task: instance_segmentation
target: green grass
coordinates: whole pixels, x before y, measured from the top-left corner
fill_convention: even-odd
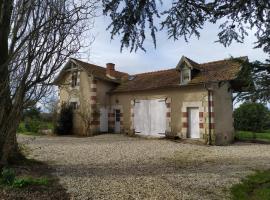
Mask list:
[[[16,188],[20,188],[28,186],[41,185],[45,185],[46,187],[49,183],[49,182],[48,178],[43,177],[39,178],[34,178],[30,176],[26,177],[16,177],[15,171],[12,169],[8,168],[4,168],[1,173],[0,176],[0,185],[8,187]]]
[[[237,138],[235,139],[242,140],[252,140],[254,139],[253,134],[252,132],[248,131],[237,131],[235,137]],[[268,130],[264,132],[256,132],[255,135],[255,139],[258,140],[263,140],[270,141],[270,130]]]
[[[43,177],[41,178],[25,177],[21,177],[23,178],[16,178],[12,185],[12,187],[20,188],[28,186],[38,185],[42,185],[47,186],[49,184],[49,180],[48,179]]]
[[[232,199],[235,200],[270,200],[270,170],[266,170],[268,171],[259,171],[254,174],[249,176],[240,183],[235,185],[231,188]]]
[[[25,124],[24,122],[20,122],[17,132],[19,134],[35,136],[38,136],[43,135],[37,130],[42,129],[49,129],[53,130],[53,123],[49,122],[46,122],[40,121],[35,125],[39,127],[34,127],[34,129],[29,131],[29,130],[26,129]],[[33,131],[34,130],[36,131]]]

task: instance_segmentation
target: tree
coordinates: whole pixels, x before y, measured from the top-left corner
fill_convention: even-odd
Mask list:
[[[84,126],[84,135],[88,135],[87,136],[91,135],[91,123],[94,117],[92,113],[93,113],[90,102],[90,100],[87,100],[82,97],[81,98],[81,102],[79,107],[76,113],[80,118]]]
[[[234,121],[235,129],[238,130],[248,131],[257,132],[263,131],[268,128],[270,128],[266,126],[268,126],[270,121],[270,112],[266,106],[260,103],[243,103],[241,106],[234,111]]]
[[[245,85],[243,89],[243,91],[237,92],[234,98],[237,102],[241,102],[240,101],[244,102],[248,101],[249,102],[261,102],[265,103],[270,102],[270,65],[258,61],[254,61],[256,62],[250,63],[247,62],[243,63],[243,67],[241,72],[239,75],[238,80],[242,81]]]
[[[40,107],[34,106],[33,107],[27,108],[27,109],[23,111],[23,119],[28,118],[33,118],[40,119],[41,109]]]
[[[104,15],[110,16],[111,22],[107,29],[111,31],[111,36],[112,40],[116,35],[121,35],[121,52],[124,47],[130,48],[130,51],[136,51],[139,49],[145,50],[143,44],[149,33],[156,48],[156,33],[159,31],[166,31],[169,38],[176,40],[183,37],[187,42],[191,36],[195,36],[199,38],[201,30],[206,22],[215,24],[220,22],[218,37],[218,41],[225,46],[229,45],[234,41],[242,43],[249,30],[253,29],[257,38],[254,48],[262,48],[264,52],[270,55],[270,1],[266,0],[259,1],[257,0],[212,0],[208,1],[202,0],[171,0],[170,7],[165,7],[162,0],[102,0],[103,10]],[[250,73],[252,73],[250,85],[243,94],[237,94],[240,100],[250,99],[270,102],[270,66],[269,61],[265,63],[254,62],[250,67]]]
[[[177,40],[183,36],[187,42],[190,37],[194,35],[200,37],[200,30],[206,22],[213,23],[221,22],[220,31],[218,35],[219,41],[225,46],[230,45],[232,41],[243,42],[244,38],[247,34],[248,29],[256,28],[255,36],[257,37],[256,48],[262,48],[265,52],[270,53],[270,44],[269,40],[270,28],[270,17],[269,13],[270,1],[244,0],[213,0],[209,1],[201,0],[172,0],[171,6],[162,10],[163,0],[102,0],[103,6],[103,13],[111,18],[111,23],[108,27],[111,31],[111,38],[119,34],[122,36],[121,44],[121,51],[123,47],[130,47],[131,51],[140,49],[144,50],[143,45],[146,35],[147,25],[150,30],[150,34],[156,47],[156,38],[155,36],[157,32],[163,30],[167,31],[168,37]],[[160,3],[161,8],[158,8],[158,3]]]
[[[91,29],[92,19],[96,5],[94,1],[81,1],[67,0],[63,1],[53,0],[0,0],[0,42],[1,46],[0,51],[0,145],[0,168],[10,160],[16,156],[18,151],[16,137],[16,131],[24,109],[34,104],[38,101],[51,90],[50,84],[61,66],[65,63],[67,58],[78,53],[87,41],[84,40],[84,35]]]

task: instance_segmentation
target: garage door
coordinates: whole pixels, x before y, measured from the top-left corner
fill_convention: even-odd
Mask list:
[[[154,99],[152,100],[137,100],[135,101],[134,110],[134,122],[135,132],[138,134],[143,135],[160,136],[165,134],[166,128],[166,104],[164,99]]]

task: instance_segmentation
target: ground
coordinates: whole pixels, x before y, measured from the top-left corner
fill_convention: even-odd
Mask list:
[[[121,135],[109,134],[86,138],[66,137],[55,137],[41,136],[32,141],[33,136],[19,136],[20,143],[27,143],[32,150],[29,157],[34,158],[40,161],[44,161],[55,170],[54,174],[58,177],[63,187],[66,188],[71,199],[182,199],[230,199],[230,187],[255,170],[262,169],[270,169],[270,150],[269,145],[239,143],[228,146],[208,146],[179,143],[163,139],[152,139],[134,138]]]

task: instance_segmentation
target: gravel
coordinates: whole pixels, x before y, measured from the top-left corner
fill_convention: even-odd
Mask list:
[[[256,170],[270,169],[270,145],[256,144],[238,143],[228,146],[207,146],[179,143],[163,139],[154,139],[134,138],[116,134],[109,134],[86,138],[70,137],[54,137],[44,136],[35,138],[28,136],[19,136],[20,143],[27,144],[31,149],[29,157],[48,163],[55,170],[55,174],[60,180],[60,182],[73,199],[178,199],[230,199],[230,193],[229,189],[231,185],[239,182],[242,178]]]

